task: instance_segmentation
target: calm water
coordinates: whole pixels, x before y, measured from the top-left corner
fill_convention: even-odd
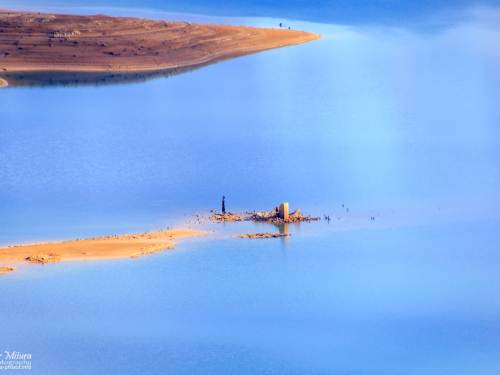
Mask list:
[[[280,231],[279,227],[240,223],[200,227],[218,231],[208,237],[182,241],[176,250],[132,260],[19,265],[19,271],[0,279],[1,350],[32,353],[32,373],[168,373],[458,374],[498,374],[500,370],[500,196],[500,51],[499,11],[477,7],[466,17],[444,17],[438,11],[426,27],[341,26],[293,21],[284,23],[325,36],[319,41],[239,58],[182,74],[135,83],[98,86],[12,88],[0,90],[0,245],[135,232],[172,226],[183,227],[192,213],[218,208],[224,194],[230,211],[268,210],[283,200],[311,215],[330,214],[334,220],[291,226],[289,239],[245,240],[229,237],[238,233]],[[277,18],[218,18],[144,11],[74,8],[73,13],[110,13],[205,22],[276,26]]]
[[[385,24],[418,27],[422,26],[428,27],[427,20],[445,16],[454,21],[461,16],[461,13],[470,14],[470,8],[478,5],[485,6],[499,6],[499,0],[435,0],[431,1],[411,0],[393,0],[389,1],[379,0],[317,0],[313,2],[308,0],[272,0],[130,0],[1,0],[4,9],[16,9],[23,5],[33,9],[37,7],[56,6],[61,7],[65,5],[74,9],[85,7],[119,7],[149,9],[156,11],[161,11],[218,16],[236,16],[273,17],[296,20],[304,20],[336,24],[376,25]]]

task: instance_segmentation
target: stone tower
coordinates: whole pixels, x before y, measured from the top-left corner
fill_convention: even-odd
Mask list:
[[[289,205],[286,201],[279,206],[278,218],[279,217],[280,219],[287,220],[289,219]]]

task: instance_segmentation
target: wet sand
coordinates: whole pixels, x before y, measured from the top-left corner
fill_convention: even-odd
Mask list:
[[[63,15],[0,10],[0,74],[5,79],[5,74],[12,72],[42,72],[46,71],[77,72],[141,72],[173,69],[210,63],[261,51],[308,42],[322,37],[315,34],[292,30],[231,26],[150,20],[124,17],[112,17],[104,15],[88,16]]]
[[[28,245],[0,248],[0,266],[6,263],[17,262],[24,262],[29,261],[39,263],[44,263],[65,260],[86,260],[136,257],[162,250],[171,249],[176,245],[173,239],[212,233],[207,231],[183,230],[171,230],[151,233],[131,235],[113,236],[53,243],[32,244]]]

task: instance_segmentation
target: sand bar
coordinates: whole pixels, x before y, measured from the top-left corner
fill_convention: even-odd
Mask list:
[[[139,72],[161,70],[200,65],[270,49],[303,43],[317,39],[322,36],[305,32],[290,30],[204,24],[196,24],[184,22],[157,21],[135,18],[105,16],[107,15],[81,16],[0,10],[0,74],[8,80],[5,75],[10,72],[56,71],[87,72]]]
[[[176,244],[173,240],[177,238],[187,237],[211,233],[213,232],[180,229],[182,230],[170,230],[158,232],[132,235],[112,236],[89,239],[52,243],[32,244],[28,245],[0,248],[0,263],[15,262],[24,262],[29,261],[39,263],[44,263],[63,260],[86,260],[136,257],[162,250],[173,248]]]
[[[6,87],[8,86],[8,82],[5,80],[1,78],[0,79],[0,88]]]

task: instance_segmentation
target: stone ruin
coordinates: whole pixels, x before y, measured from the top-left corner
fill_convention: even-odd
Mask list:
[[[275,207],[272,211],[268,212],[260,213],[255,213],[250,215],[247,220],[272,223],[274,224],[291,223],[295,223],[305,221],[313,221],[320,220],[320,218],[311,217],[310,215],[306,217],[301,215],[300,208],[289,215],[289,205],[286,201],[279,206]]]
[[[289,213],[289,203],[284,202],[269,212],[262,212],[247,214],[221,213],[213,215],[208,219],[219,222],[236,221],[247,221],[266,222],[274,224],[295,223],[305,221],[315,221],[321,219],[309,216],[302,216],[299,209],[290,214]]]

